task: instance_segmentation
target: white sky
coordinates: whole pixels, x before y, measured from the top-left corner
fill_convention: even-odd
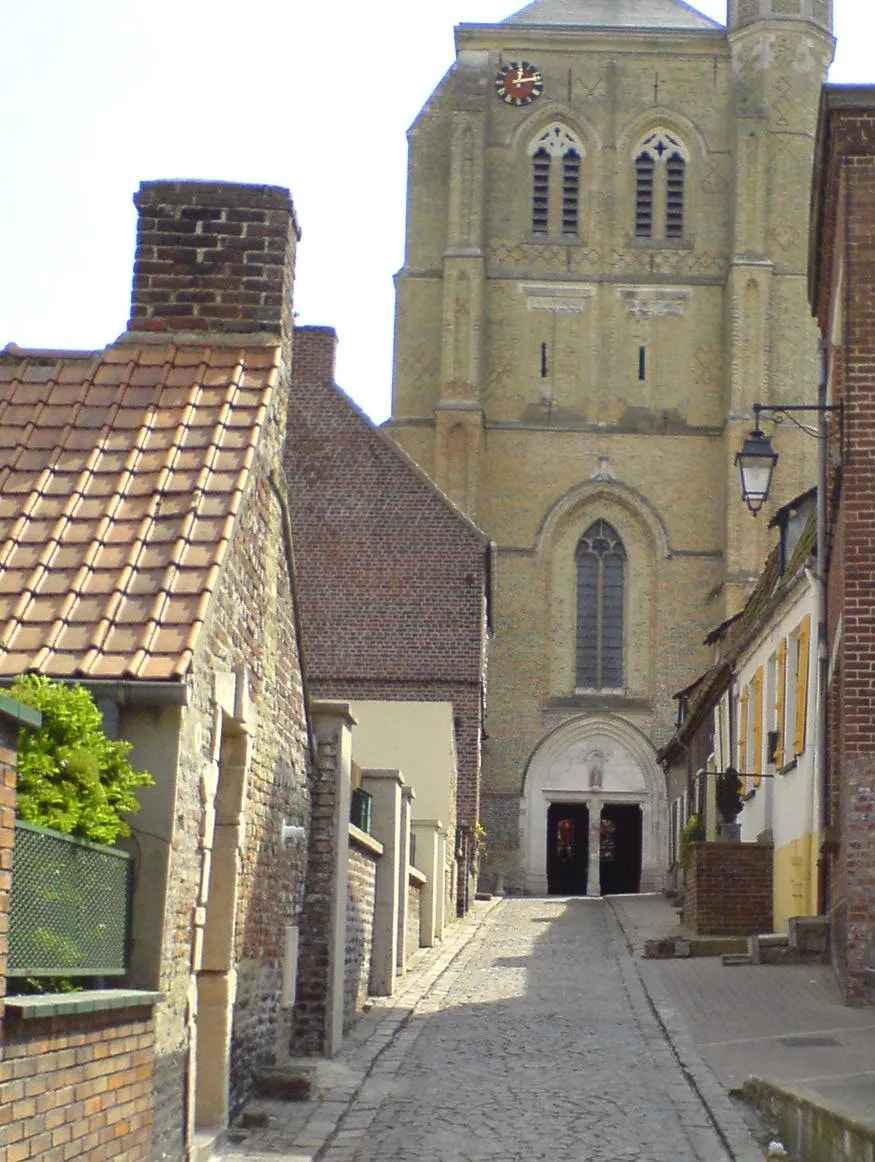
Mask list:
[[[524,5],[525,0],[268,0],[149,0],[0,0],[0,322],[0,345],[97,348],[113,340],[127,324],[135,233],[133,194],[142,179],[215,178],[289,186],[304,234],[299,250],[295,301],[300,323],[333,325],[340,336],[337,381],[378,422],[389,414],[394,293],[392,279],[403,258],[407,128],[454,58],[452,31],[457,22],[497,22]],[[875,83],[875,5],[872,0],[835,0],[838,50],[830,81]],[[724,22],[727,0],[698,0],[698,9]]]

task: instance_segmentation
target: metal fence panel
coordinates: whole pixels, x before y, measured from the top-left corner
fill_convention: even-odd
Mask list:
[[[132,857],[126,852],[61,834],[48,829],[16,821],[9,926],[9,951],[7,973],[10,977],[123,975],[126,970],[132,878]]]

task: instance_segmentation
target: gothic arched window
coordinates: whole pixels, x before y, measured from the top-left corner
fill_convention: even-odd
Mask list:
[[[625,552],[622,542],[613,527],[604,520],[599,520],[589,527],[579,541],[576,552],[577,588],[577,622],[575,671],[577,688],[618,689],[623,686],[623,627]]]
[[[688,154],[684,146],[673,134],[661,129],[648,134],[635,151],[635,198],[634,231],[637,238],[682,239],[685,228],[685,179]]]
[[[574,134],[559,123],[548,126],[530,145],[532,189],[531,221],[533,234],[575,235],[579,234],[580,206],[580,172],[583,149]]]

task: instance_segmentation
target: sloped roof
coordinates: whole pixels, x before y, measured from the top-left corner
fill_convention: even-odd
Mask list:
[[[724,27],[681,0],[533,0],[535,1],[505,20],[505,24],[548,25],[574,27],[628,28],[659,30],[719,30]]]
[[[27,671],[67,678],[177,680],[185,678],[228,545],[277,375],[280,354],[275,342],[242,346],[229,344],[118,343],[97,354],[30,352],[9,348],[0,354],[0,677]]]

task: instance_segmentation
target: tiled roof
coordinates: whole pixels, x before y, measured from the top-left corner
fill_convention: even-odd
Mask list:
[[[721,30],[722,26],[704,15],[682,0],[536,0],[507,19],[505,23],[535,25],[556,25],[576,27],[628,28],[681,31],[702,30]]]
[[[277,374],[279,352],[276,344],[224,345],[121,342],[97,354],[0,351],[0,677],[31,671],[59,678],[181,680],[186,674],[228,544]]]

